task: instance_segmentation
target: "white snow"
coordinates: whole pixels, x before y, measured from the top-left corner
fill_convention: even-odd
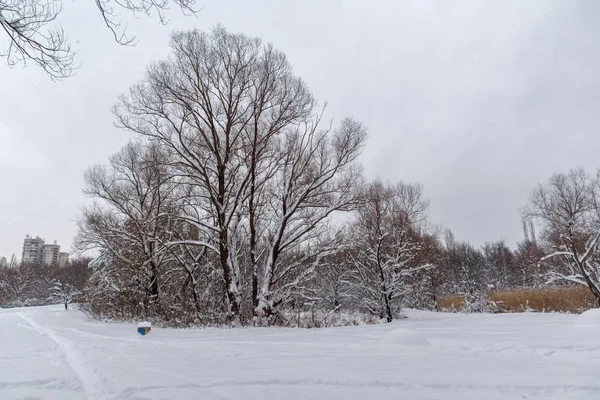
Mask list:
[[[335,400],[370,399],[453,400],[508,399],[600,400],[600,340],[594,330],[583,330],[577,335],[573,335],[577,315],[526,313],[522,314],[468,315],[407,311],[408,318],[389,324],[323,329],[260,328],[175,330],[156,328],[146,337],[136,333],[136,324],[100,323],[88,320],[82,313],[59,306],[0,310],[0,399],[86,400],[237,399],[259,400],[276,399],[330,399]],[[428,341],[430,346],[381,344],[391,337],[405,342],[415,335]]]
[[[392,345],[411,346],[429,346],[430,344],[428,340],[422,335],[416,331],[402,328],[398,328],[390,331],[383,335],[382,340],[382,345],[388,346]]]
[[[151,328],[151,323],[149,322],[144,322],[146,321],[138,323],[137,327],[140,328]]]
[[[578,316],[577,320],[575,325],[579,327],[592,327],[600,329],[600,309],[592,309],[587,311]]]

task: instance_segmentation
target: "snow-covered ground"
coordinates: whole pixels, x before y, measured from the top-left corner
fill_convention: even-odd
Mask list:
[[[90,321],[78,311],[66,311],[57,307],[0,310],[0,399],[104,400],[109,399],[250,399],[319,399],[445,399],[475,400],[518,399],[600,399],[600,338],[597,327],[589,324],[576,325],[576,315],[544,314],[462,315],[408,311],[409,319],[382,325],[310,330],[272,328],[176,330],[154,328],[146,337],[136,333],[136,324],[107,324]]]

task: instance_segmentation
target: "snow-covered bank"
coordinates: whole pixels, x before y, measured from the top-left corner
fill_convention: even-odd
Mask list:
[[[600,399],[600,343],[594,329],[576,329],[577,315],[545,314],[463,315],[408,311],[408,319],[390,324],[310,330],[277,328],[175,330],[155,328],[146,336],[138,335],[136,324],[107,324],[90,321],[81,313],[54,307],[0,310],[0,399],[38,398],[63,400],[152,399],[356,399],[376,398],[385,399],[592,399]]]

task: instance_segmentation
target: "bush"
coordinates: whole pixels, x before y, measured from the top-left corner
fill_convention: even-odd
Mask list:
[[[345,326],[372,325],[386,322],[386,319],[380,319],[368,313],[356,312],[328,312],[319,310],[307,311],[283,310],[280,314],[278,319],[272,324],[275,325],[298,328],[320,328]]]

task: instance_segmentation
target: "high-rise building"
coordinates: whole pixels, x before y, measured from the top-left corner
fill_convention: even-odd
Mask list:
[[[33,238],[28,235],[27,234],[23,245],[22,262],[26,263],[30,263],[41,264],[44,247],[44,241],[42,238],[38,237]]]
[[[42,256],[42,260],[41,264],[45,266],[58,266],[59,263],[60,247],[55,240],[54,244],[45,244],[43,249]]]
[[[60,252],[59,255],[59,260],[58,264],[60,268],[64,268],[68,263],[69,259],[69,253],[65,252]]]
[[[53,244],[45,244],[44,239],[37,237],[33,238],[27,235],[24,241],[22,260],[25,263],[32,263],[45,266],[57,266],[64,267],[68,262],[69,253],[60,252],[60,244],[59,246],[55,240]]]

